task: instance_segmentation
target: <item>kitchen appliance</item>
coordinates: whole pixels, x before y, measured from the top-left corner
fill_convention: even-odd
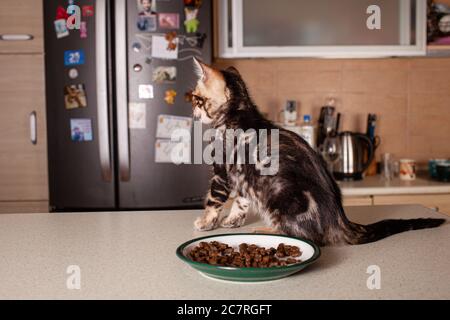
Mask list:
[[[374,147],[370,139],[365,134],[346,131],[339,133],[337,136],[339,149],[339,158],[333,163],[333,174],[337,180],[361,180],[363,172],[367,169],[373,158],[374,154]],[[364,156],[366,152],[367,157]]]
[[[73,2],[79,10],[68,9],[68,0],[44,1],[46,82],[50,208],[54,211],[79,210],[113,210],[181,208],[201,208],[208,187],[209,171],[205,164],[174,164],[166,159],[172,145],[167,132],[181,125],[193,128],[191,105],[184,95],[196,84],[196,77],[192,71],[192,58],[196,57],[206,63],[211,63],[212,44],[211,21],[211,1],[194,2],[200,8],[187,8],[186,1],[93,0]],[[193,143],[184,147],[193,154]],[[76,29],[77,18],[81,20],[80,29]],[[71,19],[71,30],[64,22]]]
[[[327,136],[329,136],[332,132],[336,130],[336,124],[337,120],[334,116],[335,109],[334,105],[335,103],[333,99],[329,99],[327,102],[327,105],[322,107],[320,113],[318,123],[317,146],[321,147],[325,140]]]

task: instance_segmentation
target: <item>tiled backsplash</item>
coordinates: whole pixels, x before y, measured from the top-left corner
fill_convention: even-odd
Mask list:
[[[388,152],[393,153],[396,158],[411,157],[423,163],[430,158],[450,157],[450,58],[398,58],[396,59],[332,60],[314,59],[247,59],[217,60],[215,66],[222,68],[232,65],[238,69],[247,83],[251,94],[262,112],[267,113],[272,120],[279,120],[279,114],[286,100],[296,100],[300,107],[299,123],[304,114],[312,114],[314,123],[318,118],[321,106],[325,103],[327,97],[335,97],[337,110],[342,113],[341,130],[348,130],[366,132],[367,113],[376,113],[378,117],[377,132],[383,142],[377,152],[378,159],[381,153]]]

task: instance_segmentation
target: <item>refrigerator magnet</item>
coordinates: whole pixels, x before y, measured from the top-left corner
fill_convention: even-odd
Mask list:
[[[180,164],[185,163],[189,164],[191,157],[191,142],[182,140],[182,141],[175,142],[168,140],[157,139],[155,143],[155,163],[165,163]]]
[[[154,83],[159,84],[170,83],[174,83],[176,80],[177,70],[175,66],[159,66],[154,69],[152,75],[152,79]]]
[[[69,16],[66,10],[63,6],[58,6],[56,10],[56,15],[55,20],[59,20],[61,19],[65,20],[65,25],[67,20]]]
[[[137,2],[137,7],[139,14],[139,16],[142,16],[147,17],[156,15],[157,11],[156,2],[156,0],[136,0]]]
[[[92,126],[91,119],[70,119],[71,133],[71,140],[75,142],[77,142],[92,141],[93,139]]]
[[[190,134],[192,126],[192,117],[188,117],[160,114],[162,115],[158,115],[157,122],[157,126],[156,137],[159,138],[171,139],[173,134],[174,134],[175,130],[184,130]]]
[[[134,52],[139,53],[141,51],[142,45],[138,42],[136,42],[132,44],[132,48]]]
[[[132,129],[145,129],[146,127],[146,107],[145,103],[129,103],[129,128]]]
[[[57,39],[60,39],[69,36],[69,31],[67,28],[65,19],[59,19],[54,21],[54,25]]]
[[[164,99],[167,104],[172,105],[175,103],[175,100],[177,93],[175,90],[171,89],[165,92],[165,97]]]
[[[184,5],[188,7],[192,7],[199,8],[202,4],[202,0],[182,0],[184,1]]]
[[[87,38],[88,34],[87,36],[87,23],[84,21],[83,20],[80,24],[80,38],[83,39]]]
[[[68,71],[68,75],[70,79],[74,79],[78,78],[79,73],[77,69],[76,68],[72,68]]]
[[[171,59],[178,59],[178,45],[177,47],[178,40],[177,38],[169,40],[168,40],[163,36],[153,36],[152,39],[152,49],[151,47],[152,58]]]
[[[85,88],[84,84],[77,84],[73,85],[66,85],[64,88],[65,108],[69,110],[72,109],[83,108],[87,107],[87,100],[86,95]]]
[[[142,71],[143,68],[142,65],[138,64],[134,64],[136,65],[133,65],[133,69],[135,72],[139,72]]]
[[[85,63],[85,58],[84,51],[82,50],[70,50],[64,52],[64,65],[66,66],[70,66],[81,65]]]
[[[92,5],[86,5],[82,6],[82,16],[85,17],[90,17],[94,15],[94,6]]]
[[[145,32],[153,32],[157,30],[157,20],[156,15],[152,15],[154,16],[138,16],[137,23],[137,27],[140,31]]]
[[[67,19],[66,23],[69,30],[74,30],[74,29],[78,30],[80,29],[81,19],[81,9],[79,6],[75,5],[69,5],[66,11],[70,15]]]
[[[179,29],[179,14],[177,13],[159,13],[158,16],[158,20],[159,28],[164,29]]]
[[[165,39],[168,43],[167,44],[167,50],[172,51],[177,50],[178,48],[178,41],[177,34],[175,31],[171,31],[167,33],[166,32]]]
[[[197,42],[196,45],[197,48],[202,49],[204,45],[204,43],[207,37],[206,33],[196,33]]]
[[[153,99],[154,95],[153,94],[153,85],[145,84],[141,84],[140,86],[139,84],[138,90],[139,98],[142,99]]]
[[[199,8],[195,8],[185,7],[185,16],[186,18],[184,22],[185,28],[187,33],[194,33],[198,31],[198,29],[200,22],[197,18]]]

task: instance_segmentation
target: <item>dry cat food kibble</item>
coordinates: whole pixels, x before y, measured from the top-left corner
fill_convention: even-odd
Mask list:
[[[193,261],[205,263],[212,265],[236,267],[263,267],[285,266],[302,261],[298,259],[301,255],[300,247],[287,245],[280,243],[276,249],[272,247],[268,249],[252,244],[243,243],[239,245],[239,251],[235,251],[235,249],[223,243],[216,241],[210,242],[201,242],[189,252],[189,256]]]

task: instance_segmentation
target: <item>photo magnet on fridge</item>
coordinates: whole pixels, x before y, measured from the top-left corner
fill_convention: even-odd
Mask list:
[[[137,6],[139,14],[139,16],[145,16],[147,17],[156,15],[157,11],[156,4],[156,0],[137,0]]]
[[[159,13],[158,16],[158,20],[159,28],[164,29],[179,29],[179,14],[177,13]]]
[[[170,163],[175,164],[190,163],[191,155],[191,144],[190,140],[186,141],[174,142],[170,140],[157,139],[155,143],[155,163]]]
[[[67,28],[65,19],[59,19],[54,21],[54,25],[57,38],[58,39],[60,39],[69,36],[69,31]]]
[[[145,103],[129,103],[129,128],[132,129],[145,129],[146,127],[146,107]]]
[[[170,139],[175,130],[182,129],[180,130],[185,130],[190,133],[192,126],[192,121],[193,121],[191,117],[187,117],[161,114],[162,115],[158,115],[157,121],[157,125],[156,138],[163,138]]]
[[[71,133],[71,140],[74,141],[78,142],[87,141],[93,141],[92,126],[91,119],[70,119]]]
[[[83,108],[87,107],[87,101],[84,84],[77,84],[73,85],[68,85],[64,87],[65,108],[69,110],[79,108]]]
[[[156,84],[173,83],[177,80],[176,79],[177,70],[175,66],[158,66],[160,67],[156,67],[153,71],[152,78],[153,82],[158,83]]]
[[[153,91],[153,85],[145,84],[140,84],[138,88],[138,94],[140,99],[153,99],[154,96]]]
[[[137,27],[140,31],[145,32],[153,32],[157,30],[157,20],[156,15],[152,16],[139,16],[137,20]]]
[[[85,63],[85,55],[83,50],[70,50],[64,52],[64,65],[67,66],[72,66],[81,65]]]

